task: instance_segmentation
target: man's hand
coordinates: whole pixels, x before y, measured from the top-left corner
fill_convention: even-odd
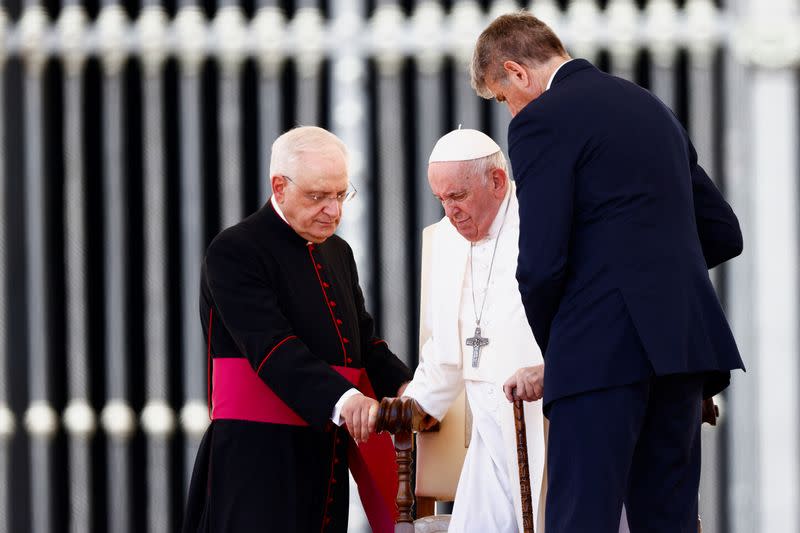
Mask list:
[[[535,366],[519,368],[503,385],[503,390],[510,403],[518,399],[526,401],[537,401],[543,397],[544,387],[544,364]]]
[[[713,398],[703,399],[701,406],[702,419],[701,423],[707,423],[713,426],[717,426],[717,420],[720,415],[719,408],[714,402]]]
[[[377,420],[378,410],[379,405],[377,401],[361,394],[356,394],[349,398],[342,407],[341,415],[344,420],[349,432],[356,443],[368,441],[370,433],[374,432]]]

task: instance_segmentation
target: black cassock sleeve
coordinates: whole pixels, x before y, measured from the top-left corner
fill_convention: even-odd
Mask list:
[[[336,402],[352,385],[315,354],[294,334],[290,324],[279,307],[277,297],[266,270],[252,244],[232,233],[224,233],[214,241],[208,250],[205,262],[208,286],[214,304],[226,329],[236,344],[242,356],[246,357],[259,376],[287,405],[312,426],[322,428],[329,420]]]
[[[376,337],[374,333],[374,320],[366,310],[364,298],[359,283],[357,269],[351,250],[348,245],[353,281],[352,288],[358,316],[362,350],[362,361],[379,400],[384,397],[394,397],[402,383],[411,380],[412,374],[409,368],[392,353],[385,341]]]

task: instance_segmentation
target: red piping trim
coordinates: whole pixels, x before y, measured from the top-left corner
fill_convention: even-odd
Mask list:
[[[330,305],[330,302],[318,269],[316,267],[317,263],[313,256],[311,248],[308,246],[308,250],[310,258],[314,267],[315,274],[316,274],[327,306],[329,310],[333,323],[340,341],[344,362],[344,366],[347,367],[347,355],[342,336]]]
[[[285,338],[275,345],[266,356],[259,365],[256,373],[258,374],[265,363],[270,356],[282,345],[290,340],[298,338],[296,335],[290,335]]]
[[[381,343],[386,344],[388,345],[387,341],[386,341],[382,339],[378,339],[378,340],[373,341],[373,345],[376,345]]]
[[[211,391],[211,340],[213,320],[213,308],[210,308],[209,313],[208,339],[207,342],[207,403],[209,420],[212,420]]]
[[[331,492],[332,480],[334,479],[336,459],[336,445],[337,433],[340,428],[336,427],[332,433],[333,437],[332,442],[333,442],[331,462],[331,469],[325,500],[325,504],[321,527],[321,532],[323,532],[326,526],[326,520],[328,513],[329,502],[331,498]]]

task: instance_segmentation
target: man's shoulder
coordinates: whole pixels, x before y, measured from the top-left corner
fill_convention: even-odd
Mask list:
[[[231,226],[224,229],[213,238],[206,250],[205,260],[206,264],[220,262],[229,263],[233,261],[242,262],[254,260],[268,254],[269,250],[275,248],[274,244],[277,237],[275,230],[268,224],[251,215],[251,216]]]
[[[343,238],[337,234],[333,234],[332,236],[325,240],[325,246],[330,250],[336,253],[344,254],[352,256],[353,255],[352,248],[348,242]]]
[[[212,240],[207,249],[207,255],[212,255],[222,252],[231,250],[233,248],[249,249],[253,247],[253,242],[249,237],[252,232],[244,220],[234,225],[226,228],[219,232]]]

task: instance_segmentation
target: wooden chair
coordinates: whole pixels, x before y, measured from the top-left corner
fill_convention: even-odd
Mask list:
[[[395,531],[399,533],[433,533],[447,531],[450,515],[435,515],[435,501],[454,501],[456,487],[466,453],[466,444],[463,438],[465,425],[464,400],[462,396],[454,404],[442,423],[436,423],[427,429],[434,421],[414,400],[407,398],[387,398],[382,401],[379,409],[377,427],[378,432],[387,431],[393,434],[397,456],[399,485],[397,499],[399,515]],[[412,467],[414,463],[415,447],[417,456],[416,469],[416,494],[411,491]],[[452,437],[460,431],[462,438],[453,442]],[[447,454],[441,454],[441,448],[447,449]]]
[[[394,435],[397,457],[399,482],[397,503],[399,514],[394,533],[433,533],[446,532],[449,524],[450,515],[434,515],[435,501],[452,501],[455,497],[455,491],[466,453],[465,433],[467,412],[464,397],[456,400],[441,424],[432,419],[417,402],[409,398],[384,398],[380,405],[377,424],[377,432],[388,431]],[[521,401],[517,401],[514,407],[523,512],[524,533],[533,533],[533,515],[524,417]],[[414,453],[414,437],[417,433],[417,448],[416,521],[412,513],[415,502],[415,495],[411,489],[411,476]],[[460,445],[463,441],[463,453]]]

